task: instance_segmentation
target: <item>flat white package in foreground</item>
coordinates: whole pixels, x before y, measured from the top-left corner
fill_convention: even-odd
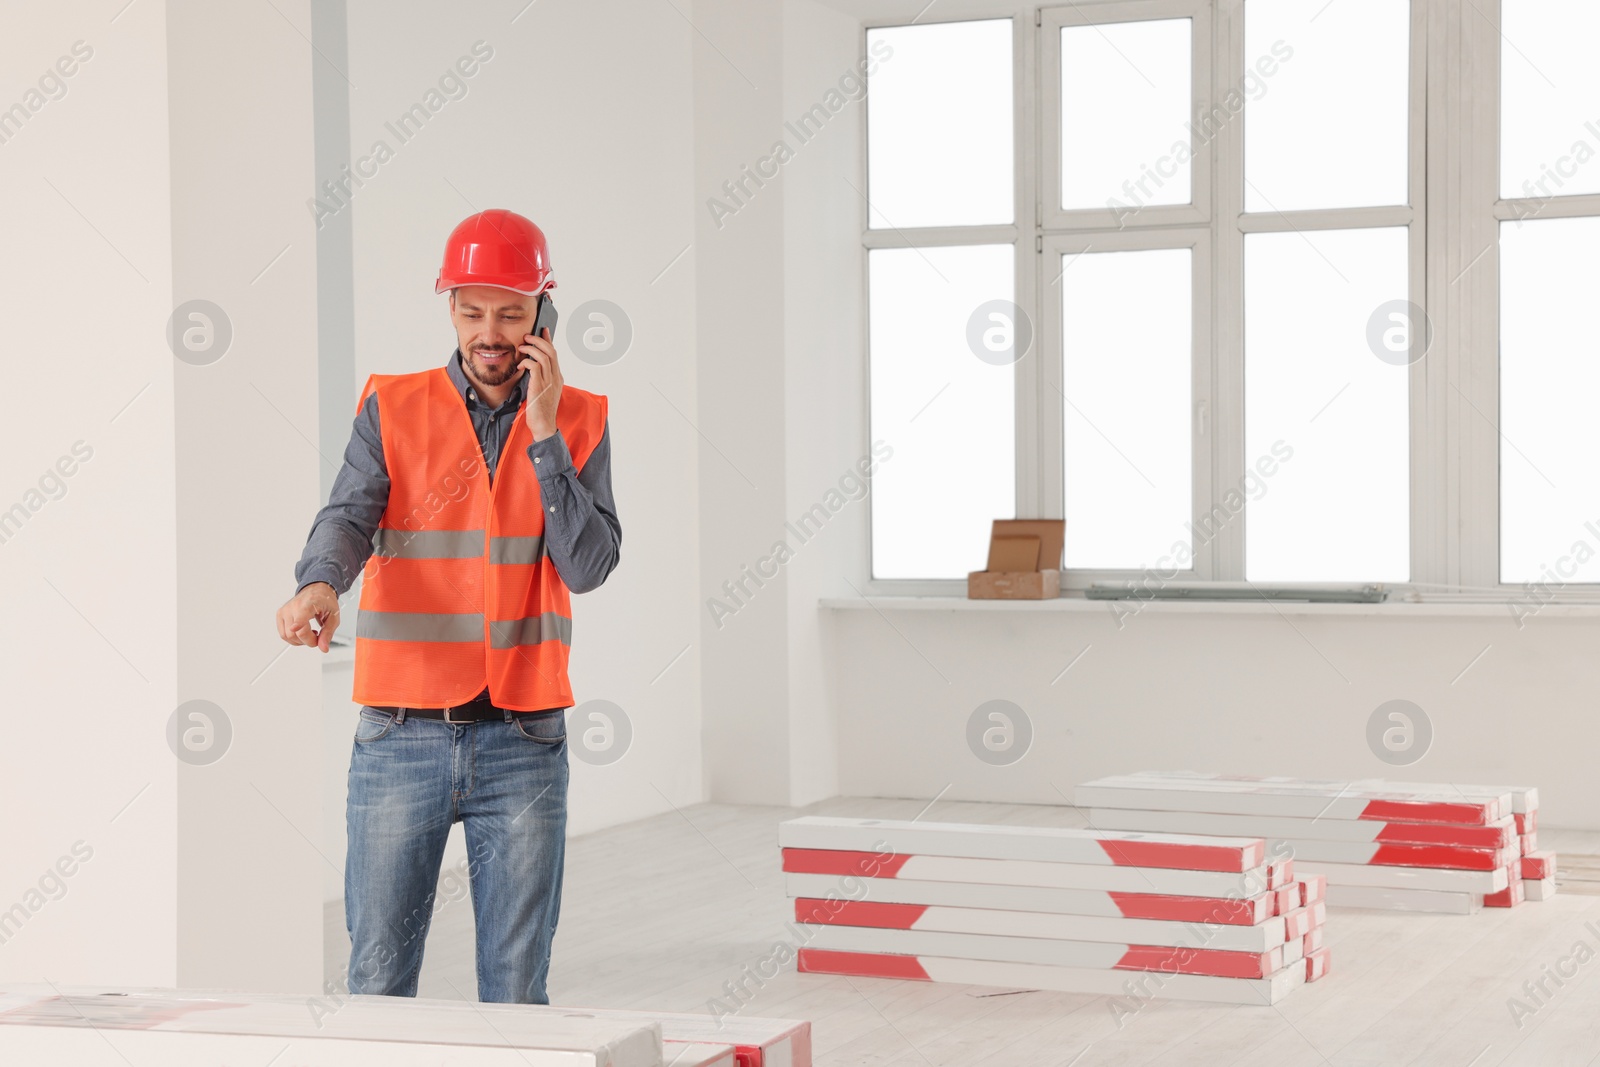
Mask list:
[[[282,1055],[280,1062],[321,1067],[480,1065],[535,1067],[659,1067],[663,1059],[659,1024],[569,1015],[551,1008],[498,1013],[491,1022],[475,1003],[372,996],[331,997],[325,1011],[315,1010],[318,997],[169,991],[114,992],[65,990],[34,986],[0,987],[0,1061],[9,1064],[57,1063],[85,1067],[102,1061],[125,1067],[129,1059],[173,1067],[213,1067],[217,1064],[254,1061],[264,1049],[267,1063]]]

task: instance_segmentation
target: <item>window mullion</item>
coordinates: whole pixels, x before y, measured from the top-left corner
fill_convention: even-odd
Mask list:
[[[1449,410],[1453,428],[1451,442],[1458,469],[1455,529],[1460,530],[1451,582],[1479,591],[1500,586],[1499,504],[1499,225],[1493,214],[1499,191],[1501,3],[1497,0],[1481,0],[1481,10],[1453,9],[1456,71],[1451,79],[1452,97],[1459,102],[1457,117],[1451,128],[1461,149],[1451,163],[1459,182],[1456,211],[1449,227],[1456,240],[1446,298],[1455,305],[1451,319],[1463,333],[1450,350]]]
[[[1223,125],[1211,143],[1213,174],[1213,324],[1211,395],[1203,435],[1197,420],[1197,454],[1210,462],[1209,496],[1201,497],[1197,478],[1196,513],[1209,514],[1219,507],[1228,487],[1240,486],[1245,474],[1244,437],[1243,262],[1244,234],[1240,224],[1243,213],[1243,114]],[[1223,99],[1231,88],[1230,81],[1244,66],[1244,4],[1239,0],[1220,0],[1214,25],[1213,99]],[[1209,572],[1202,577],[1222,581],[1243,581],[1247,512],[1235,521],[1224,524],[1210,544]]]

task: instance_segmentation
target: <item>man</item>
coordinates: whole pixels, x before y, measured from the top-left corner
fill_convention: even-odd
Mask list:
[[[339,622],[338,597],[363,573],[355,652],[354,701],[363,705],[353,744],[347,811],[346,915],[352,946],[347,982],[351,993],[414,996],[446,840],[452,823],[463,822],[476,927],[478,994],[482,1002],[547,1004],[546,979],[562,884],[568,770],[563,710],[573,703],[566,671],[571,628],[570,595],[600,586],[619,560],[620,528],[612,495],[606,397],[564,385],[550,328],[534,329],[553,282],[544,234],[526,217],[492,209],[465,219],[449,238],[435,293],[446,292],[459,345],[445,368],[369,378],[329,503],[318,513],[296,572],[298,591],[277,613],[278,630],[285,642],[327,650]]]

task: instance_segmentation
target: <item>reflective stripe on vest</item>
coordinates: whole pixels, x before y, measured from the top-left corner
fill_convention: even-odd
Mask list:
[[[558,641],[564,645],[570,645],[572,625],[571,619],[554,613],[544,613],[540,615],[514,620],[491,622],[491,647],[497,649],[508,649],[526,645],[536,645],[546,641]]]
[[[374,640],[449,642],[480,642],[483,638],[484,617],[475,613],[450,614],[432,613],[388,612],[365,610],[358,613],[357,636]],[[570,619],[552,612],[536,616],[492,622],[490,626],[490,648],[507,649],[554,640],[570,646],[572,625]]]
[[[490,564],[510,565],[535,564],[544,556],[544,540],[541,534],[532,536],[503,536],[490,538],[489,558]]]
[[[380,528],[375,534],[373,555],[390,558],[427,559],[460,559],[481,557],[485,530],[425,530],[411,531]],[[544,541],[542,535],[527,536],[503,536],[490,538],[489,561],[493,564],[535,564],[544,556]]]
[[[484,530],[401,530],[381,528],[375,532],[373,554],[383,557],[417,559],[449,559],[478,558],[483,552]]]
[[[480,613],[447,614],[443,613],[391,612],[363,609],[358,612],[356,637],[375,640],[442,642],[482,642],[484,633],[484,616]]]

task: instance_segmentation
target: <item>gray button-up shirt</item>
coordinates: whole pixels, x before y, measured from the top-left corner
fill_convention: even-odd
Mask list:
[[[528,462],[537,475],[544,508],[544,546],[559,575],[574,594],[598,588],[619,562],[620,528],[612,492],[609,423],[581,472],[577,472],[561,432],[528,445],[525,461],[519,457],[507,462]],[[373,549],[373,538],[387,504],[390,485],[383,452],[376,392],[368,397],[354,421],[353,432],[328,502],[316,515],[302,557],[295,569],[297,591],[314,582],[327,582],[341,596],[351,587]],[[446,370],[468,409],[492,482],[504,441],[509,438],[526,390],[526,374],[520,376],[508,398],[496,409],[489,409],[461,369],[459,347],[451,358]]]

